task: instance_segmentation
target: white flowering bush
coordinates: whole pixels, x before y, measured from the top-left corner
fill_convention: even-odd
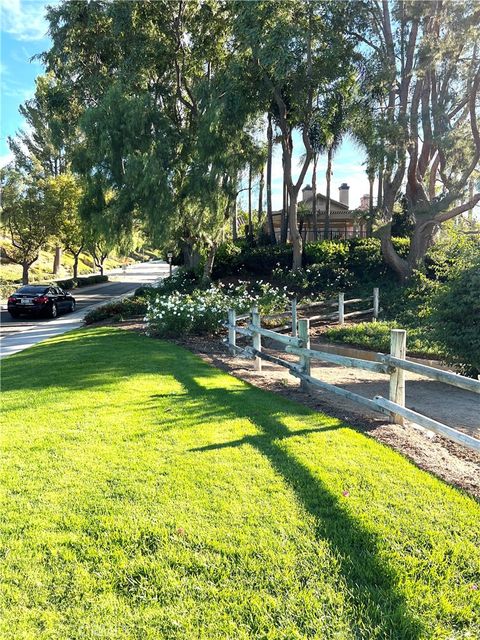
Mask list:
[[[227,318],[229,309],[233,308],[239,313],[246,313],[255,305],[259,307],[261,313],[265,314],[284,310],[289,304],[289,294],[286,289],[278,289],[267,283],[258,282],[253,289],[249,289],[246,282],[235,285],[213,285],[207,289],[197,289],[189,293],[183,293],[178,291],[164,295],[158,295],[150,300],[145,319],[148,324],[150,333],[159,336],[177,336],[193,334],[217,333],[221,328],[223,323]]]

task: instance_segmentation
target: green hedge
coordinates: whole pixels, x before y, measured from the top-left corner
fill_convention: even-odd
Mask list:
[[[107,275],[93,275],[91,276],[86,276],[78,277],[77,279],[71,278],[68,279],[55,281],[55,285],[60,287],[60,288],[68,290],[79,287],[83,287],[106,282],[109,280]]]
[[[477,263],[461,272],[456,274],[448,281],[440,286],[432,297],[430,311],[427,318],[430,334],[434,340],[440,344],[446,361],[456,366],[462,373],[476,378],[480,373],[480,259]]]
[[[380,240],[376,238],[359,239],[324,241],[306,244],[304,248],[304,264],[306,268],[315,266],[317,272],[324,270],[331,279],[337,270],[341,273],[350,272],[350,279],[354,276],[360,277],[364,280],[384,277],[390,271],[382,258]],[[292,245],[270,245],[246,249],[232,242],[223,244],[218,250],[215,261],[213,274],[215,278],[241,273],[267,277],[271,276],[274,269],[289,269],[292,261]],[[410,240],[404,238],[394,238],[392,243],[402,256],[407,254]]]
[[[85,316],[84,323],[87,325],[104,320],[109,319],[116,321],[129,318],[140,315],[144,316],[147,310],[148,302],[145,297],[139,297],[135,297],[107,303],[92,310]]]

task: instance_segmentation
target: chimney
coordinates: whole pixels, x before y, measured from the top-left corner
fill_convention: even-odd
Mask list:
[[[342,183],[342,184],[339,188],[339,200],[340,202],[348,207],[349,205],[349,188],[350,188],[346,183]]]
[[[309,185],[306,186],[306,187],[302,189],[302,198],[303,202],[305,202],[311,199],[313,194],[312,187]]]

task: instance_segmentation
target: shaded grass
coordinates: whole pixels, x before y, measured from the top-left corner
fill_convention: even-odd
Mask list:
[[[479,506],[474,501],[410,464],[400,455],[327,416],[317,414],[300,405],[252,387],[213,368],[181,348],[109,327],[70,333],[5,360],[3,368],[4,425],[2,431],[3,519],[0,524],[2,571],[1,638],[363,638],[367,639],[474,638],[479,632],[479,591],[472,588],[479,580]]]

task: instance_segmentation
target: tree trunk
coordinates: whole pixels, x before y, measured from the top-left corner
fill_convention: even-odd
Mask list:
[[[193,240],[184,241],[182,248],[183,258],[184,264],[187,270],[194,270],[198,268],[200,260],[200,256],[198,251],[194,245]]]
[[[78,278],[78,270],[79,256],[81,252],[81,248],[78,252],[74,253],[73,254],[74,259],[73,268],[73,278],[76,279]]]
[[[22,265],[22,284],[27,285],[29,282],[29,269],[32,263],[30,262],[23,262]]]
[[[332,163],[333,150],[331,147],[328,149],[327,160],[326,183],[326,202],[325,207],[324,230],[324,239],[328,240],[330,236],[331,207],[331,195],[330,197],[331,187]]]
[[[258,206],[257,217],[258,223],[260,223],[263,215],[263,202],[264,180],[264,167],[262,166],[260,174],[259,187],[259,193]]]
[[[290,233],[290,238],[293,250],[293,255],[292,270],[297,271],[302,269],[303,242],[298,227],[297,202],[298,193],[292,187],[289,191],[290,200],[288,221]]]
[[[280,241],[283,245],[287,242],[288,236],[288,225],[289,215],[288,211],[289,205],[289,196],[286,183],[284,178],[283,189],[283,203],[281,225],[281,234]]]
[[[374,178],[372,175],[369,179],[369,212],[367,224],[367,228],[366,233],[368,238],[372,237],[373,225],[373,196],[374,182]]]
[[[62,253],[62,249],[58,244],[55,248],[55,253],[53,265],[53,275],[57,275],[59,271],[61,265]]]
[[[266,188],[266,193],[267,203],[266,201],[267,210],[268,230],[270,238],[270,242],[275,245],[276,239],[272,213],[272,168],[273,146],[273,140],[272,117],[271,113],[268,113],[267,142],[267,165]]]
[[[203,282],[210,282],[211,278],[216,251],[217,247],[217,243],[212,243],[209,248],[207,253],[207,257],[204,265],[203,278]]]
[[[233,241],[237,241],[238,237],[238,226],[237,205],[237,199],[236,196],[232,204],[232,237]]]
[[[252,212],[252,166],[250,163],[249,167],[248,182],[248,233],[247,235],[248,239],[251,239],[253,235]]]
[[[377,203],[377,209],[379,210],[382,208],[383,204],[383,161],[382,163],[379,167],[378,172],[378,182]]]
[[[317,206],[317,193],[316,174],[318,158],[318,154],[315,152],[313,159],[312,182],[312,194],[313,198],[312,203],[312,210],[313,232],[313,237],[314,241],[318,241],[318,229]]]

